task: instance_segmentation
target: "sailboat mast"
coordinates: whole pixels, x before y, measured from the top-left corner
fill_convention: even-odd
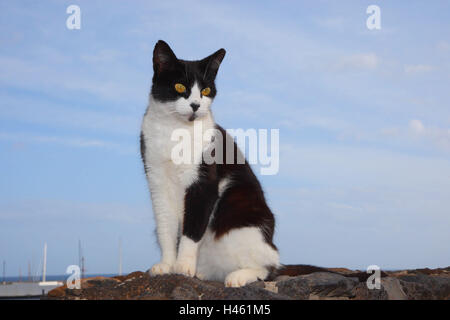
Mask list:
[[[47,243],[45,243],[44,246],[44,252],[43,269],[42,278],[42,282],[45,282],[46,280],[46,271],[47,249]]]
[[[122,240],[120,237],[119,242],[119,276],[123,275],[122,274]]]
[[[31,268],[31,264],[29,260],[28,263],[28,282],[32,282],[32,277]]]
[[[81,241],[79,238],[78,245],[78,264],[81,269],[82,252],[80,251],[82,251],[81,246]]]
[[[83,279],[85,276],[85,259],[83,253],[81,242],[80,238],[78,243],[79,261],[79,266],[81,270],[81,278]]]
[[[4,259],[3,264],[3,282],[5,285],[6,281],[6,262]]]

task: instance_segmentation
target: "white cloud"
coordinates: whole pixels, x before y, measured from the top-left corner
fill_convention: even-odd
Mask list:
[[[113,63],[111,62],[117,63],[118,58],[122,56],[124,55],[120,52],[120,51],[108,49],[103,49],[98,52],[94,53],[86,54],[81,55],[81,59],[84,61],[91,63]]]
[[[44,144],[53,144],[66,146],[70,147],[85,148],[102,148],[115,151],[121,153],[135,153],[133,146],[122,145],[115,143],[103,140],[96,139],[76,138],[70,137],[52,136],[27,134],[23,133],[16,133],[0,132],[0,140],[9,141],[14,142],[18,146],[23,146],[23,143]]]
[[[407,127],[398,127],[384,128],[380,130],[380,136],[389,137],[389,139],[396,139],[400,143],[413,145],[411,144],[421,145],[425,148],[433,147],[446,152],[450,151],[450,128],[443,128],[435,126],[427,126],[421,120],[415,119],[410,120]]]
[[[450,151],[450,129],[446,129],[437,127],[427,127],[419,120],[411,120],[409,124],[409,129],[415,136],[419,136],[420,138],[424,139],[425,143],[431,142],[434,145],[446,151]]]
[[[445,52],[450,52],[450,43],[446,41],[440,41],[437,45],[437,49],[442,52],[447,53]]]
[[[19,96],[11,96],[3,95],[0,104],[0,116],[4,119],[19,121],[27,123],[42,124],[54,128],[63,128],[88,129],[92,132],[100,132],[132,135],[137,136],[139,132],[141,117],[145,108],[143,105],[141,112],[128,112],[124,113],[113,109],[107,110],[95,110],[74,106],[70,102],[61,104],[52,102],[45,99],[38,99]]]
[[[38,90],[51,96],[63,97],[89,94],[96,98],[109,101],[120,102],[128,102],[122,105],[127,108],[134,107],[134,109],[142,107],[136,104],[137,100],[145,101],[149,80],[145,72],[137,72],[123,63],[115,61],[112,68],[110,60],[120,56],[116,51],[107,50],[92,54],[77,56],[66,55],[53,48],[39,48],[42,56],[37,55],[30,58],[7,56],[0,56],[0,84],[33,91]]]
[[[28,199],[24,199],[19,201],[1,201],[0,206],[1,210],[0,215],[0,221],[17,221],[23,224],[28,222],[35,223],[38,221],[56,221],[65,222],[69,225],[76,222],[80,222],[84,224],[106,221],[130,224],[139,224],[146,223],[152,225],[152,215],[149,207],[141,207],[120,203],[108,202],[84,202],[50,199],[42,199],[36,200]]]
[[[446,129],[434,127],[432,127],[426,129],[426,133],[429,139],[438,147],[447,151],[450,151],[450,129]]]
[[[425,132],[425,128],[423,124],[420,120],[411,120],[409,123],[409,128],[416,134],[422,134]]]
[[[434,67],[430,65],[419,64],[417,65],[406,65],[404,66],[404,70],[406,74],[411,75],[431,72],[434,68]]]
[[[361,54],[357,54],[341,57],[336,64],[336,69],[346,71],[359,70],[371,70],[376,69],[379,63],[379,57],[374,53],[365,53]]]
[[[327,264],[369,264],[374,261],[381,265],[386,264],[397,267],[404,264],[417,265],[424,263],[444,264],[448,248],[449,234],[447,228],[450,222],[448,211],[450,204],[450,164],[447,159],[436,157],[426,157],[373,148],[349,147],[330,145],[301,146],[291,145],[281,145],[280,172],[277,181],[282,181],[281,187],[272,187],[267,194],[271,206],[278,218],[276,237],[280,244],[282,256],[291,258],[291,263],[297,263],[298,259],[312,263]],[[405,250],[411,246],[416,250],[423,251],[427,258],[423,260],[423,255],[407,254],[398,256],[398,250]],[[307,242],[308,246],[299,247],[291,244],[293,238],[295,243]],[[354,248],[355,239],[365,244]],[[327,253],[322,256],[317,254],[322,247]],[[352,246],[352,250],[348,251],[348,246]],[[433,248],[432,253],[427,250]],[[329,257],[335,253],[336,257]]]
[[[450,180],[442,172],[450,172],[450,164],[447,159],[436,157],[415,156],[404,153],[359,146],[352,147],[348,146],[324,145],[313,146],[309,145],[300,146],[292,144],[282,144],[280,152],[280,174],[284,177],[290,179],[294,178],[306,181],[314,181],[315,185],[325,184],[340,187],[349,187],[357,185],[373,186],[375,188],[385,188],[401,190],[420,190],[426,192],[433,190],[439,190],[443,192],[450,189]]]
[[[315,19],[316,24],[324,28],[335,30],[339,30],[339,31],[343,29],[345,22],[344,18],[340,17],[335,17],[331,18],[319,18]]]

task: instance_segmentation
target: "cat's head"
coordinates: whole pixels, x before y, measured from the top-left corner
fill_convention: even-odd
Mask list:
[[[159,40],[155,46],[153,54],[153,65],[154,73],[151,94],[152,98],[159,103],[165,109],[160,112],[165,112],[185,121],[191,121],[203,117],[209,113],[211,103],[216,95],[215,79],[220,65],[225,55],[226,51],[222,48],[209,56],[201,60],[195,61],[187,61],[178,59],[166,42]]]

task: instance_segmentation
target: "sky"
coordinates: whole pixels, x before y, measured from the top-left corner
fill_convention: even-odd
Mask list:
[[[78,263],[78,240],[82,243],[88,273],[117,273],[119,268],[119,238],[123,245],[123,272],[146,270],[160,259],[151,204],[139,150],[140,124],[147,105],[152,73],[152,50],[157,40],[162,39],[169,43],[177,56],[186,60],[203,58],[221,48],[228,50],[217,77],[218,94],[212,107],[216,121],[226,128],[280,129],[280,169],[277,175],[262,176],[254,166],[276,218],[275,244],[279,247],[282,263],[365,269],[374,264],[386,269],[450,266],[450,3],[446,1],[225,1],[29,1],[0,1],[0,260],[6,261],[6,276],[26,275],[29,261],[34,274],[40,274],[44,242],[48,245],[48,274],[63,274],[69,265]],[[81,30],[68,30],[66,8],[73,3],[81,8]],[[366,25],[368,5],[377,4],[381,10],[381,30],[369,30]]]

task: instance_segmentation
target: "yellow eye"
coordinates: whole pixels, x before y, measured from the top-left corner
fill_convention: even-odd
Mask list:
[[[201,92],[202,95],[204,96],[208,96],[210,94],[211,90],[208,86],[207,88],[204,88]]]
[[[183,85],[179,83],[178,83],[176,84],[175,85],[175,90],[179,93],[184,93],[186,91],[186,87]]]

